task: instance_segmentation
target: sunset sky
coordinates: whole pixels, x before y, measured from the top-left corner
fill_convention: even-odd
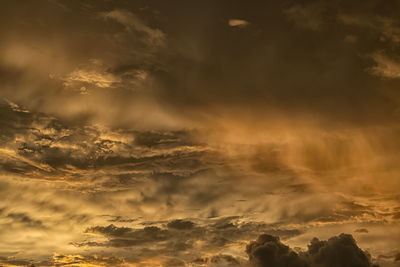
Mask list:
[[[85,267],[113,266],[152,267],[347,267],[400,267],[400,1],[394,0],[200,0],[2,0],[0,4],[0,266],[62,266]]]

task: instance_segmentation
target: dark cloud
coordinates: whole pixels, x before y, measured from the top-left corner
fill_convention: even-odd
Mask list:
[[[103,234],[107,236],[123,236],[127,233],[131,232],[132,230],[131,228],[123,227],[116,227],[115,225],[111,224],[109,226],[105,227],[97,226],[86,229],[85,232],[90,233],[96,233]]]
[[[180,220],[176,220],[172,221],[167,224],[168,228],[171,228],[181,230],[188,230],[193,228],[195,224],[194,223],[190,221]]]
[[[120,216],[115,216],[107,221],[112,222],[121,222],[130,223],[136,221],[136,219],[123,218]]]
[[[305,267],[310,266],[321,266],[331,267],[335,266],[352,267],[369,267],[376,266],[371,263],[370,255],[358,247],[353,237],[347,234],[343,234],[331,238],[326,241],[321,241],[315,237],[308,246],[308,251],[297,253],[287,246],[280,242],[279,238],[274,236],[264,234],[258,237],[257,241],[254,241],[247,245],[246,250],[249,256],[249,260],[252,265],[261,267],[265,266],[301,266]]]
[[[142,229],[134,229],[126,227],[117,227],[112,224],[105,227],[97,226],[86,229],[84,233],[92,233],[104,235],[110,239],[108,245],[115,247],[120,247],[139,246],[143,245],[147,243],[154,243],[164,241],[172,238],[172,234],[168,231],[155,226],[148,226]]]
[[[249,260],[251,264],[258,267],[275,266],[282,266],[305,267],[309,266],[306,260],[302,258],[295,252],[285,245],[280,242],[279,237],[264,234],[258,237],[257,241],[252,242],[246,246],[246,251],[249,256]]]
[[[185,262],[179,259],[175,258],[174,259],[170,259],[163,264],[164,267],[182,267],[187,266]]]
[[[96,226],[85,229],[85,233],[92,233],[101,235],[106,237],[110,240],[106,243],[88,242],[74,244],[78,246],[102,246],[125,247],[145,247],[151,244],[163,247],[163,243],[168,245],[164,249],[172,249],[176,252],[191,249],[193,244],[198,241],[205,241],[204,246],[212,248],[220,248],[230,244],[233,244],[239,240],[251,238],[262,232],[266,232],[272,234],[278,234],[285,238],[288,238],[299,235],[303,232],[296,229],[285,229],[273,228],[269,225],[255,222],[238,223],[236,217],[228,217],[222,218],[213,223],[204,225],[199,225],[187,220],[173,220],[167,223],[165,228],[157,226],[147,226],[141,229],[136,229],[128,227],[119,227],[112,224],[107,226]]]
[[[395,261],[400,261],[400,253],[397,253],[395,257]]]
[[[37,267],[38,265],[29,260],[23,259],[19,259],[12,257],[7,258],[5,257],[0,257],[0,262],[0,266],[4,266],[2,265],[1,264],[8,264],[5,266],[18,266],[33,267]],[[50,266],[48,265],[42,265],[45,266]]]
[[[216,255],[209,257],[198,258],[192,261],[192,263],[196,266],[205,266],[216,267],[218,266],[223,267],[227,267],[242,266],[242,262],[230,255],[222,254],[218,255]]]
[[[32,227],[41,228],[45,228],[42,221],[40,220],[35,219],[24,213],[16,213],[10,212],[12,213],[8,213],[5,217],[6,217],[12,220],[12,224],[17,223],[23,224],[26,227]]]
[[[370,255],[365,252],[358,247],[354,239],[351,235],[346,234],[342,234],[331,238],[326,241],[321,241],[315,238],[313,239],[308,247],[308,252],[311,258],[311,262],[316,265],[320,264],[323,266],[355,266],[353,267],[360,266],[358,267],[367,266],[373,266],[370,259]]]

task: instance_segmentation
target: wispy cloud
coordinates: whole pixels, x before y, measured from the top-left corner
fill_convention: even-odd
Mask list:
[[[400,62],[399,62],[394,59],[387,56],[381,52],[378,52],[373,54],[372,53],[371,57],[375,62],[376,65],[370,68],[369,67],[369,72],[374,75],[379,76],[385,78],[392,78],[390,79],[400,78]]]
[[[228,25],[232,27],[245,27],[249,25],[250,23],[248,21],[240,19],[231,19],[229,20],[228,21]]]
[[[163,45],[165,40],[166,36],[162,31],[158,29],[154,29],[148,26],[140,19],[136,15],[131,12],[124,10],[112,10],[114,11],[105,12],[101,14],[105,19],[109,19],[114,20],[121,24],[125,26],[125,29],[129,32],[135,31],[144,33],[146,36],[147,42],[152,45],[157,46]]]

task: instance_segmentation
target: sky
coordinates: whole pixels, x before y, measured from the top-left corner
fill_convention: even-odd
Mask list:
[[[400,19],[400,1],[394,0],[262,0],[247,1],[241,0],[27,0],[21,1],[3,0],[0,9],[0,267],[62,266],[83,267],[115,266],[166,267],[346,267],[400,267]]]

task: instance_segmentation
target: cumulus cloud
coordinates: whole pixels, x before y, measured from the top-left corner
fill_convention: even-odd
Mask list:
[[[246,251],[249,256],[249,260],[252,265],[256,267],[264,267],[271,266],[282,267],[286,266],[297,267],[304,267],[308,266],[306,260],[300,257],[297,253],[292,250],[287,246],[280,242],[279,237],[268,235],[260,235],[257,240],[247,245]]]
[[[259,267],[275,266],[296,267],[331,267],[335,266],[352,267],[369,267],[376,266],[371,263],[371,258],[369,254],[358,247],[353,237],[347,234],[342,234],[330,238],[326,241],[321,241],[315,238],[311,241],[306,252],[296,252],[289,247],[280,242],[279,238],[271,235],[260,235],[257,240],[247,245],[246,251],[249,256],[249,260],[252,266]]]

